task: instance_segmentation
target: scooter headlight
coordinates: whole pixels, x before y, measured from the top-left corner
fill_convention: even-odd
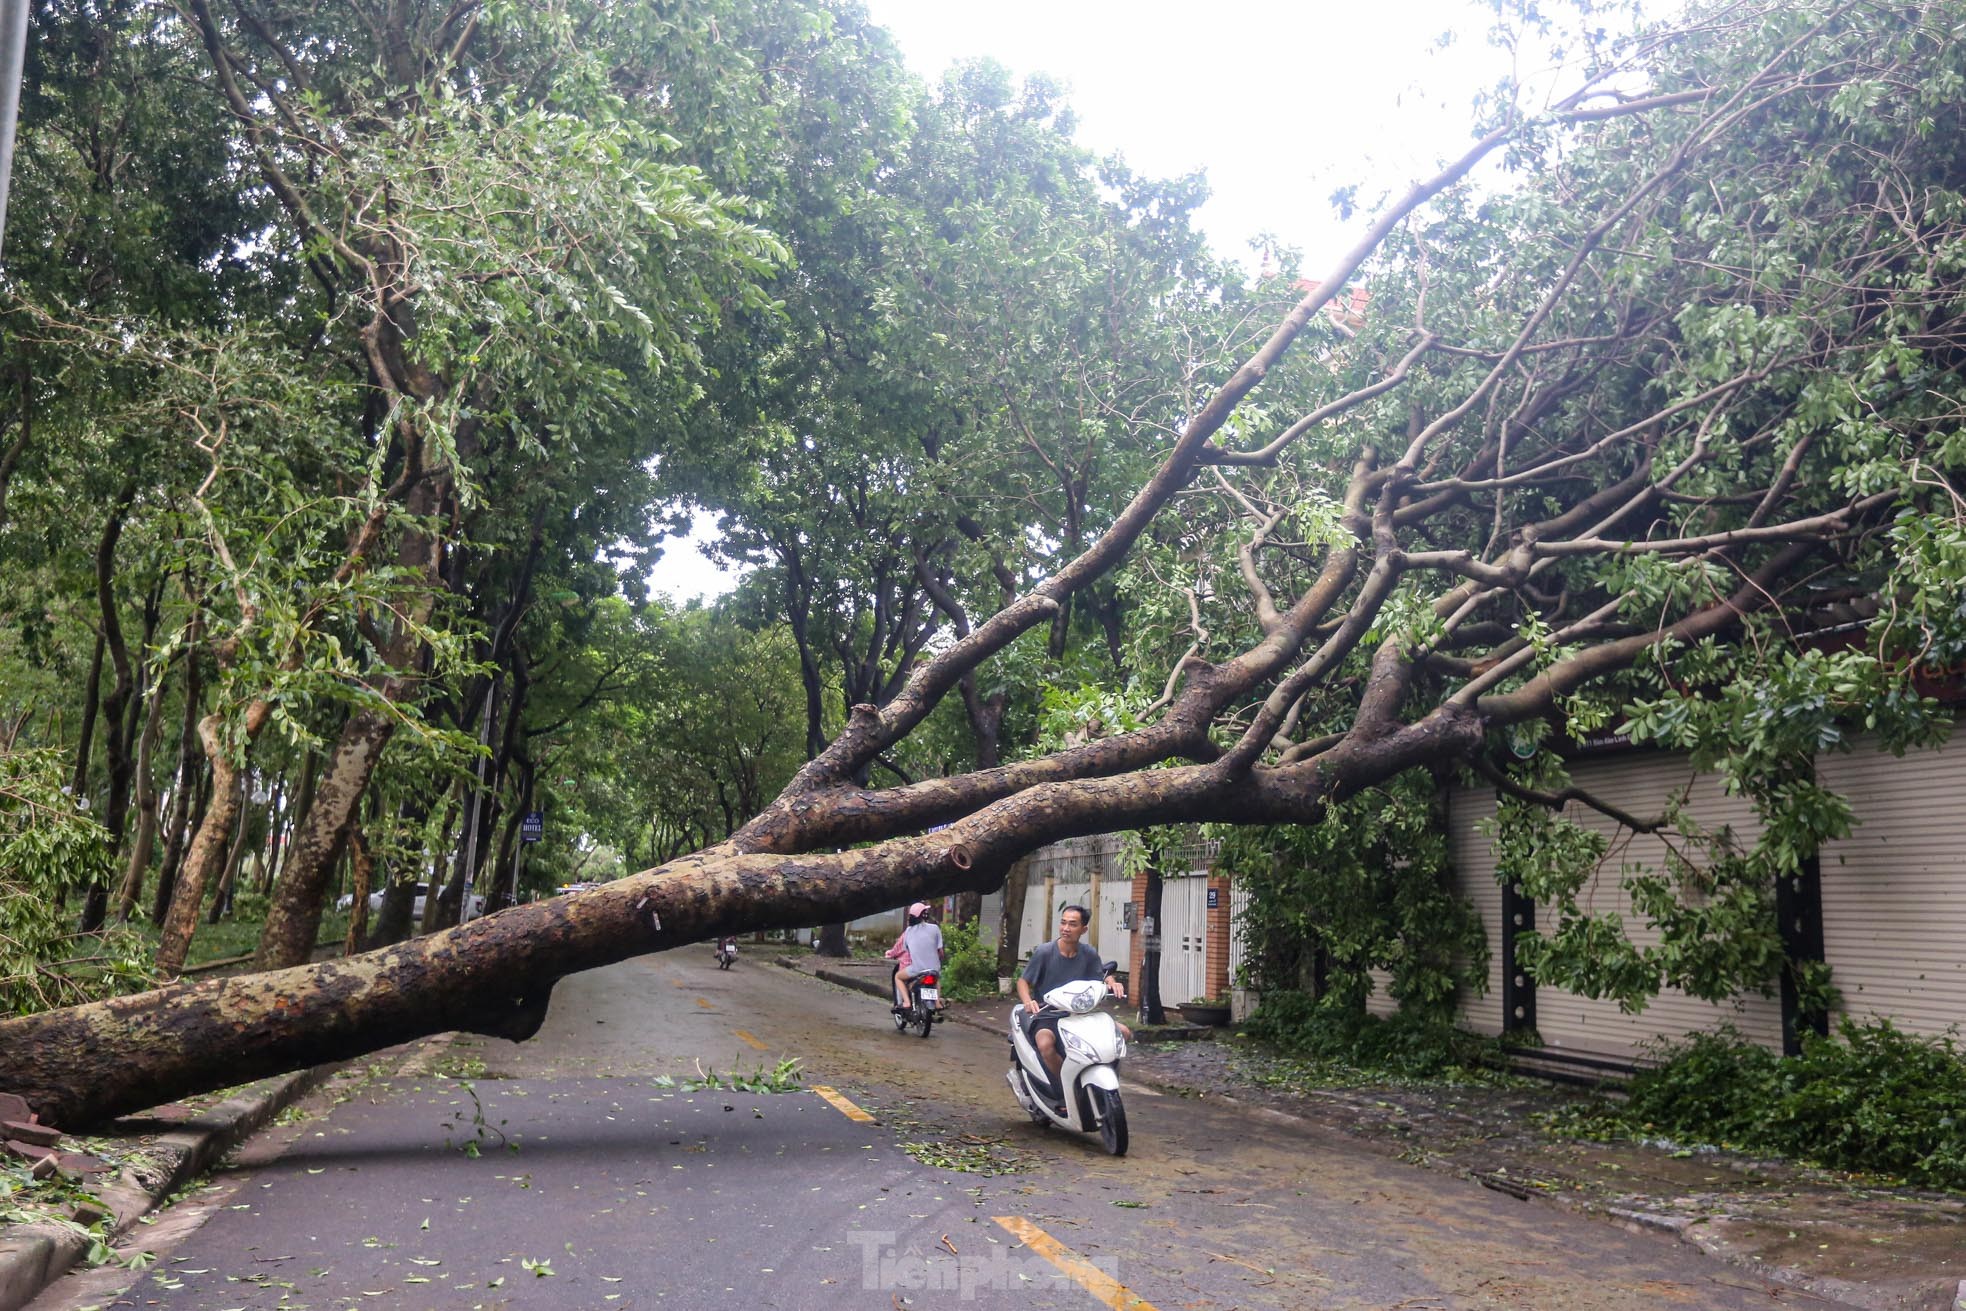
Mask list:
[[[1063,1032],[1064,1044],[1068,1057],[1081,1063],[1096,1063],[1098,1059],[1097,1053],[1090,1043],[1074,1034]]]

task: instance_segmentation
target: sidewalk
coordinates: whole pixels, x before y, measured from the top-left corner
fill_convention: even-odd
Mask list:
[[[84,1259],[97,1239],[114,1248],[142,1219],[321,1084],[335,1078],[365,1079],[367,1063],[395,1058],[409,1067],[446,1048],[450,1035],[441,1035],[349,1063],[320,1066],[242,1086],[226,1096],[169,1104],[113,1122],[94,1135],[65,1140],[64,1148],[78,1148],[119,1164],[107,1182],[88,1186],[108,1212],[93,1230],[78,1223],[0,1223],[0,1311],[17,1311]]]
[[[1716,1152],[1689,1152],[1669,1144],[1597,1143],[1557,1137],[1536,1128],[1532,1115],[1581,1100],[1582,1095],[1556,1086],[1296,1089],[1281,1081],[1261,1052],[1218,1031],[1181,1028],[1136,1029],[1136,1041],[1122,1067],[1122,1077],[1180,1096],[1203,1098],[1239,1108],[1258,1121],[1312,1123],[1342,1132],[1398,1161],[1474,1180],[1498,1192],[1497,1206],[1534,1201],[1672,1235],[1706,1253],[1825,1301],[1875,1311],[1966,1311],[1966,1198],[1948,1194],[1869,1186],[1830,1172]],[[880,997],[887,992],[888,962],[787,958],[780,965]],[[1009,1002],[1000,997],[949,1006],[950,1019],[1000,1034]]]

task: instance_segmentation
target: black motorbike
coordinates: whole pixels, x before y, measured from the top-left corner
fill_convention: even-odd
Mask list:
[[[914,1028],[919,1030],[919,1036],[925,1039],[929,1036],[934,1025],[944,1019],[940,1013],[939,976],[936,972],[928,972],[911,979],[908,986],[909,1003],[906,1009],[892,1012],[896,1031],[904,1033]]]

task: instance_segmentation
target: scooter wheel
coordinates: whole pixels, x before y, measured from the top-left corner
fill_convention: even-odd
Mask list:
[[[906,1012],[896,1012],[891,1015],[897,1032],[906,1032],[910,1022],[910,1014]]]
[[[1128,1128],[1120,1092],[1099,1087],[1087,1088],[1095,1116],[1098,1120],[1103,1145],[1112,1156],[1125,1156],[1128,1146]]]

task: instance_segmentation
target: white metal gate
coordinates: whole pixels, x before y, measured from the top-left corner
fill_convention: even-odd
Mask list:
[[[1160,993],[1163,1004],[1171,1007],[1204,995],[1206,990],[1207,879],[1198,872],[1194,877],[1169,877],[1163,881],[1161,938]]]
[[[1245,986],[1242,975],[1248,952],[1246,933],[1248,926],[1247,914],[1253,894],[1239,880],[1231,884],[1229,897],[1230,913],[1229,929],[1230,943],[1229,983],[1232,989]]]

